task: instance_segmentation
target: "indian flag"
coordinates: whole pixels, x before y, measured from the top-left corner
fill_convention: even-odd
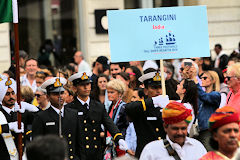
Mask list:
[[[18,13],[17,0],[0,0],[0,23],[9,22],[18,23]]]

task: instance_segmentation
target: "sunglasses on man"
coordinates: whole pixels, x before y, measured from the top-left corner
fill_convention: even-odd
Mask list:
[[[230,79],[236,76],[226,76],[225,79],[226,77],[227,81],[228,81],[232,80]]]

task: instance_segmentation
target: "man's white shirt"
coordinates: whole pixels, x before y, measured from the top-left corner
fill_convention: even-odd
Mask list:
[[[23,86],[27,86],[31,87],[31,88],[35,94],[37,88],[36,81],[35,79],[32,84],[32,86],[30,83],[28,79],[27,80],[27,75],[26,74],[24,75],[20,78],[21,84]]]
[[[91,72],[91,69],[88,63],[84,60],[82,60],[80,64],[78,66],[78,72]]]
[[[179,144],[175,143],[172,142],[167,135],[166,138],[169,142],[173,149],[178,153],[179,157],[183,160],[197,160],[207,153],[207,152],[203,145],[198,141],[192,138],[186,137],[186,139],[184,145],[181,147]],[[175,160],[172,155],[170,157],[164,145],[163,140],[157,140],[152,142],[151,142],[145,146],[141,154],[140,159],[141,160]]]

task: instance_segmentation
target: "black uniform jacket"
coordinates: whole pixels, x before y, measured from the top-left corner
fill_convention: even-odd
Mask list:
[[[91,99],[89,105],[89,109],[85,106],[81,104],[81,102],[77,99],[75,99],[72,103],[68,104],[64,107],[68,108],[67,107],[77,110],[80,122],[81,134],[81,139],[82,145],[80,150],[81,160],[101,160],[103,159],[102,138],[100,138],[100,132],[102,132],[101,124],[102,125],[104,126],[106,130],[108,130],[116,142],[121,138],[122,138],[122,135],[115,124],[114,124],[112,120],[108,115],[103,104],[101,104],[101,103]]]
[[[23,142],[22,146],[24,147],[25,143],[25,136],[27,132],[26,127],[28,124],[32,124],[34,117],[34,113],[33,113],[26,111],[22,115],[22,121],[24,124],[24,132],[22,138],[23,138],[22,141]],[[0,159],[3,160],[10,160],[10,157],[6,146],[4,140],[2,136],[0,136]],[[0,106],[0,110],[4,115],[5,116],[8,123],[17,121],[17,112],[12,113],[12,115],[8,114],[2,107],[3,106]],[[11,132],[12,135],[16,146],[17,149],[18,147],[18,135],[20,135],[14,132]]]
[[[163,126],[162,116],[161,115],[160,108],[155,108],[153,104],[152,99],[146,99],[148,100],[144,100],[144,102],[139,101],[130,103],[127,104],[125,108],[126,113],[130,120],[133,122],[137,137],[137,146],[135,156],[139,158],[142,151],[145,145],[152,141],[160,139],[165,138],[165,132]],[[145,105],[142,104],[144,103]]]
[[[80,134],[78,116],[77,117],[77,112],[69,108],[64,108],[64,115],[61,120],[62,124],[62,135],[66,140],[68,144],[68,148],[69,158],[71,160],[71,159],[78,160],[80,151],[79,152],[80,147],[79,134]],[[51,107],[43,111],[37,113],[33,122],[32,129],[32,131],[33,139],[38,136],[42,135],[46,135],[50,134],[59,135],[59,114]]]

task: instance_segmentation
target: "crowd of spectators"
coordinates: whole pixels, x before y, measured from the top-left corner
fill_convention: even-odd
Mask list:
[[[162,85],[154,86],[144,80],[146,79],[141,80],[141,77],[153,72],[160,74],[159,61],[148,61],[142,62],[138,61],[113,63],[106,56],[100,56],[95,60],[93,64],[88,64],[84,59],[82,51],[78,51],[73,55],[74,62],[68,64],[68,65],[56,68],[47,57],[42,48],[40,57],[37,59],[32,58],[24,51],[20,51],[21,95],[21,100],[34,105],[40,110],[44,110],[50,107],[50,103],[46,95],[46,91],[40,87],[47,80],[56,77],[68,79],[72,75],[79,72],[91,72],[91,81],[92,85],[90,97],[95,100],[103,104],[108,114],[120,131],[128,144],[129,148],[127,152],[130,156],[135,156],[137,145],[137,139],[139,131],[135,132],[133,120],[125,111],[126,104],[136,101],[140,101],[149,98],[156,97],[162,94]],[[169,102],[175,101],[184,104],[186,108],[191,109],[193,120],[188,126],[188,134],[190,134],[191,127],[196,123],[197,124],[199,133],[193,137],[200,141],[208,152],[214,150],[210,144],[212,133],[209,129],[208,121],[212,114],[218,109],[227,105],[233,108],[240,114],[240,56],[240,42],[239,48],[233,51],[230,55],[223,52],[221,44],[216,44],[214,50],[217,56],[214,61],[209,57],[199,57],[183,59],[169,60],[164,60],[164,72],[166,88],[166,93],[169,98]],[[64,105],[71,103],[76,98],[77,92],[72,83],[68,81],[64,88]],[[8,71],[4,71],[2,75],[15,79],[15,65],[12,64]],[[124,154],[117,149],[117,156]],[[110,136],[107,132],[103,134],[107,137]],[[46,44],[51,48],[52,44]],[[34,147],[29,147],[29,151],[33,148]]]

